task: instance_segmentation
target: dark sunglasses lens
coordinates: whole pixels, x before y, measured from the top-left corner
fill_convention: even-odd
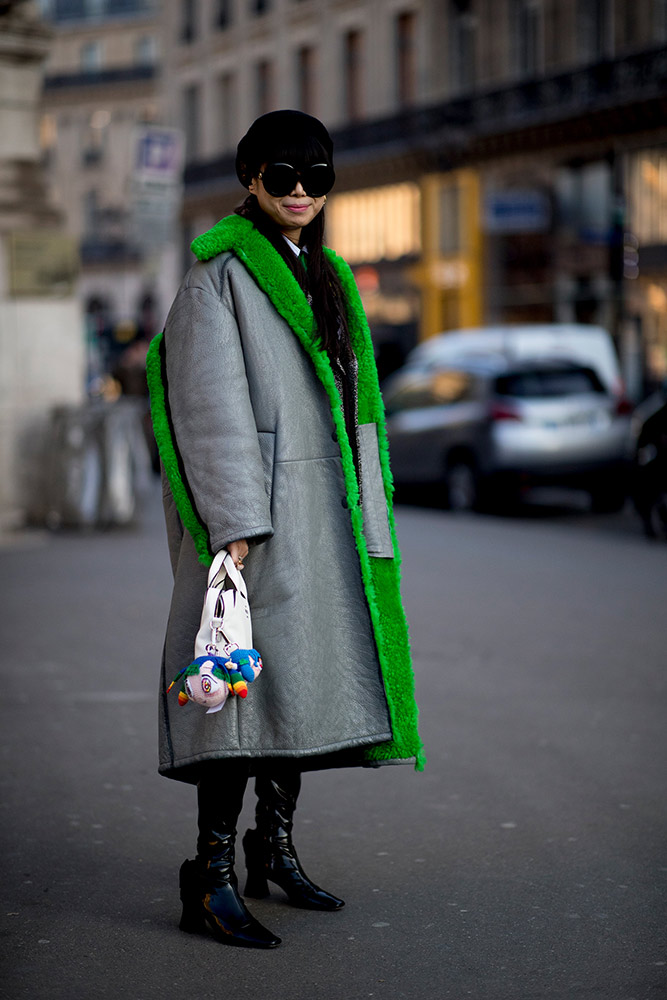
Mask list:
[[[333,167],[328,164],[314,164],[304,170],[301,178],[304,189],[309,196],[317,198],[327,194],[333,186],[335,179],[335,173]]]
[[[276,197],[282,197],[290,193],[296,185],[298,177],[297,171],[290,164],[277,163],[267,165],[262,174],[262,179],[265,189],[269,195]]]
[[[299,180],[307,194],[311,197],[320,197],[328,193],[333,186],[335,179],[335,173],[332,166],[323,163],[312,165],[299,172],[289,164],[283,163],[273,163],[268,165],[262,173],[262,180],[266,191],[273,197],[283,197],[291,193]]]

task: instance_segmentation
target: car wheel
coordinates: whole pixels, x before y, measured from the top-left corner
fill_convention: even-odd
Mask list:
[[[645,515],[644,522],[645,533],[649,537],[663,541],[667,541],[667,493],[662,492],[654,501]]]
[[[476,509],[478,502],[478,488],[477,477],[474,469],[470,463],[463,461],[455,461],[448,467],[445,479],[448,507],[454,511],[471,511]]]

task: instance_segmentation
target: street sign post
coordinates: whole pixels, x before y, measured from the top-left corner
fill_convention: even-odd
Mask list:
[[[172,240],[182,198],[182,178],[184,143],[183,133],[180,129],[151,125],[144,125],[136,128],[133,139],[133,168],[131,178],[132,234],[134,242],[146,251],[154,250]]]

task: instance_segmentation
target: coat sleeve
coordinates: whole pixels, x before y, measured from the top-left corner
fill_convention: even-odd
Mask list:
[[[215,553],[232,541],[243,538],[263,541],[273,533],[269,500],[266,493],[262,458],[245,368],[239,327],[231,305],[222,300],[217,290],[186,283],[179,292],[168,317],[164,335],[168,403],[173,433],[188,488],[199,517],[208,530],[211,551]]]

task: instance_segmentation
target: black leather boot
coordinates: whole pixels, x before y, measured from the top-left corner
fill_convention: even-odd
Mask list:
[[[248,911],[238,892],[238,884],[234,869],[236,826],[248,777],[248,767],[245,761],[219,761],[207,766],[198,785],[198,819],[199,831],[196,860],[185,860],[180,870],[180,895],[183,906],[180,929],[190,933],[204,933],[207,923],[216,938],[222,942],[239,946],[259,948],[275,948],[281,940],[260,924]]]
[[[300,771],[286,766],[258,776],[256,780],[257,803],[256,816],[257,829],[247,831],[243,838],[243,844],[248,872],[245,895],[261,899],[269,894],[268,879],[283,889],[294,906],[316,910],[336,910],[345,905],[343,901],[315,885],[303,871],[292,841],[293,817],[301,784]]]

